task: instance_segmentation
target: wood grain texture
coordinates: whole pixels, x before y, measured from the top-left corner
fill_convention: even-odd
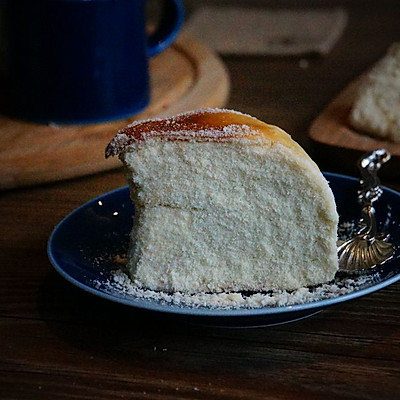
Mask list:
[[[105,159],[104,154],[105,146],[118,131],[135,120],[170,115],[189,110],[204,107],[220,107],[225,105],[229,91],[229,80],[227,72],[221,60],[212,52],[198,43],[182,37],[168,49],[150,61],[151,91],[151,102],[145,110],[129,118],[99,124],[59,126],[55,125],[42,125],[13,120],[5,117],[0,117],[0,190],[31,185],[76,177],[114,168],[120,165],[118,159]]]
[[[238,330],[193,326],[185,322],[111,303],[84,292],[68,283],[54,271],[47,258],[46,243],[53,228],[62,218],[83,203],[103,193],[125,185],[125,178],[119,169],[73,179],[4,191],[0,195],[0,400],[76,400],[154,399],[277,400],[398,400],[400,391],[400,282],[371,295],[330,308],[315,316],[295,323],[268,328]],[[400,3],[381,2],[353,4],[348,0],[350,22],[343,36],[330,54],[323,58],[308,58],[309,68],[299,68],[299,58],[252,57],[223,57],[231,79],[231,96],[227,105],[284,128],[310,152],[323,170],[351,174],[351,150],[329,146],[322,152],[308,135],[310,124],[344,88],[384,54],[389,44],[399,40]],[[400,190],[400,180],[384,178],[384,184]],[[324,0],[323,5],[337,5],[336,0]]]

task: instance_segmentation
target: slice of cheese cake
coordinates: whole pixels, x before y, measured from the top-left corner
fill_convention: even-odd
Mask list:
[[[278,289],[292,289],[329,281],[334,278],[337,267],[336,235],[338,218],[333,196],[328,184],[316,165],[299,145],[283,130],[238,112],[218,109],[203,109],[169,118],[136,122],[119,132],[106,148],[106,156],[119,155],[124,165],[136,211],[128,259],[128,267],[132,280],[140,287],[170,292],[181,291],[186,293]]]
[[[352,109],[349,116],[351,125],[363,132],[367,133],[371,136],[384,140],[400,143],[400,43],[395,43],[389,49],[386,55],[374,65],[374,66],[366,75],[357,91]]]

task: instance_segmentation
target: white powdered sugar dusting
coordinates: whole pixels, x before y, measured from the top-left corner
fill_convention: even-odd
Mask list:
[[[315,287],[303,287],[293,291],[287,291],[283,290],[249,294],[238,292],[206,293],[187,294],[179,292],[169,293],[138,288],[124,271],[119,269],[111,272],[110,278],[105,282],[95,282],[96,286],[111,294],[118,295],[124,297],[133,297],[139,299],[154,301],[181,306],[194,308],[205,307],[215,309],[228,309],[247,308],[252,309],[266,307],[281,307],[314,302],[321,300],[329,299],[351,293],[362,288],[378,279],[379,274],[363,275],[336,280],[333,282],[322,284]]]
[[[177,119],[183,116],[189,116],[199,114],[209,114],[224,113],[228,113],[240,115],[249,117],[254,118],[248,114],[238,111],[230,109],[223,108],[219,108],[203,107],[205,108],[196,109],[176,114],[176,115],[168,117],[149,118],[147,119],[135,121],[128,125],[122,131],[128,128],[134,127],[137,125],[145,123],[150,121],[157,122],[163,122],[173,125],[176,120]]]
[[[179,119],[184,116],[189,117],[193,115],[225,113],[235,114],[245,116],[254,119],[253,117],[234,110],[214,108],[201,108],[203,109],[194,110],[182,113],[166,118],[154,118],[135,121],[119,131],[117,135],[113,138],[107,147],[106,152],[106,157],[116,155],[125,150],[127,146],[135,147],[138,142],[155,138],[159,138],[167,134],[167,139],[182,140],[200,140],[207,141],[228,139],[232,140],[236,138],[249,136],[257,134],[257,130],[252,130],[248,125],[242,124],[230,124],[217,129],[203,129],[194,122],[192,130],[186,128],[182,131]],[[140,134],[140,140],[135,139],[130,133],[132,129],[138,126],[144,126],[148,123],[161,123],[164,127],[148,131],[144,127]]]
[[[172,130],[168,131],[168,138],[178,139],[182,140],[189,139],[194,139],[199,140],[203,139],[208,140],[217,140],[225,138],[238,137],[248,136],[252,134],[257,134],[257,132],[252,130],[248,125],[231,124],[224,126],[221,130],[217,129],[209,129],[187,130]],[[150,131],[148,132],[143,132],[143,138],[147,140],[160,137],[160,131]],[[130,138],[126,134],[122,134],[122,139],[125,137]]]

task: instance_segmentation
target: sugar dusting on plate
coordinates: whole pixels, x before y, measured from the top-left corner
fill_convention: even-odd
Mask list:
[[[372,283],[379,278],[379,274],[363,275],[350,278],[339,279],[332,282],[319,285],[315,287],[303,287],[293,291],[273,291],[262,293],[253,293],[249,294],[238,292],[206,293],[187,294],[179,292],[169,293],[144,289],[138,287],[132,282],[127,274],[120,269],[111,272],[110,278],[105,282],[96,282],[96,286],[111,294],[122,296],[133,297],[138,299],[161,302],[165,304],[196,308],[203,307],[214,309],[231,309],[246,308],[251,309],[267,307],[282,307],[308,303],[332,298],[344,295],[363,288],[367,285]]]

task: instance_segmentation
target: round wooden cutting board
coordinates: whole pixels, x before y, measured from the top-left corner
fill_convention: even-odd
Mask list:
[[[150,61],[151,91],[151,102],[145,110],[129,118],[104,123],[85,125],[43,125],[14,120],[0,116],[0,189],[7,189],[61,180],[81,176],[119,167],[121,163],[117,158],[105,159],[104,152],[106,146],[119,129],[136,120],[170,115],[202,107],[221,107],[225,105],[229,94],[229,79],[226,69],[220,59],[209,49],[190,39],[179,38],[171,47]]]

